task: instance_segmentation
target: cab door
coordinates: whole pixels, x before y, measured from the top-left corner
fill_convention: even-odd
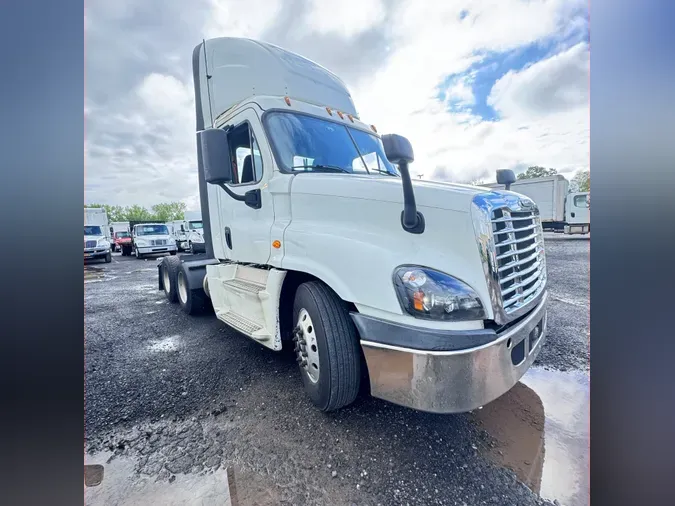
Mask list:
[[[590,219],[589,194],[585,192],[581,193],[570,193],[567,197],[566,222],[569,224],[586,224],[590,223]]]
[[[239,262],[267,264],[271,253],[271,245],[270,236],[274,218],[273,202],[267,184],[273,173],[273,162],[271,153],[262,130],[262,124],[256,110],[248,107],[235,116],[228,124],[228,143],[230,147],[230,156],[233,166],[233,182],[227,185],[232,192],[242,196],[251,191],[260,190],[260,208],[255,208],[242,201],[238,201],[229,196],[222,188],[218,188],[218,196],[220,216],[220,239],[227,258]]]

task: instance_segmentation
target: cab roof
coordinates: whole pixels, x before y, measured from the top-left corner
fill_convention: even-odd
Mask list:
[[[198,131],[213,125],[214,119],[232,107],[251,97],[264,96],[288,97],[311,104],[334,109],[358,117],[352,98],[343,81],[329,70],[306,58],[268,43],[244,38],[222,37],[207,40],[196,46],[193,52],[193,71],[197,125]]]

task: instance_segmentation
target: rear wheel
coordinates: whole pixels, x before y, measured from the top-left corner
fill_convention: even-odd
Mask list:
[[[296,325],[293,333],[295,345],[296,358],[300,368],[304,389],[314,404],[322,411],[332,411],[351,404],[356,398],[360,389],[361,367],[357,331],[350,317],[346,304],[327,286],[320,282],[313,281],[300,285],[296,292],[293,315]]]
[[[181,263],[179,258],[175,257],[163,257],[161,267],[162,275],[162,283],[165,294],[168,300],[173,303],[178,300],[176,281],[176,276]]]
[[[189,284],[189,278],[187,274],[185,265],[182,262],[177,272],[176,279],[176,287],[178,300],[181,307],[186,314],[193,315],[203,313],[207,309],[209,302],[202,287],[191,287]]]

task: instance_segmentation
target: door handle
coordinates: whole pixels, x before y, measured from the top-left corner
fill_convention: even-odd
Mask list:
[[[229,227],[225,227],[225,235],[226,243],[229,249],[232,250],[232,244],[231,231]]]

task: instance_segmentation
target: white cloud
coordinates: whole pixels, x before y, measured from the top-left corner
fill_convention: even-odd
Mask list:
[[[589,96],[590,54],[586,43],[580,43],[565,51],[545,60],[536,63],[519,72],[509,72],[495,83],[487,102],[496,109],[503,117],[532,116],[540,117],[555,113],[568,111],[588,106]]]
[[[495,84],[489,99],[502,118],[492,123],[466,112],[448,113],[448,101],[468,106],[475,101],[467,69],[488,51],[505,51],[538,41],[572,37],[570,29],[584,24],[574,13],[587,5],[579,0],[478,0],[468,3],[457,1],[438,2],[363,0],[345,2],[310,0],[283,3],[279,0],[200,0],[194,4],[168,0],[158,3],[166,19],[149,34],[137,15],[150,15],[153,9],[141,1],[97,2],[86,11],[86,30],[114,43],[88,44],[88,56],[98,81],[88,86],[84,112],[87,122],[87,201],[148,205],[167,200],[182,200],[192,207],[197,205],[197,193],[193,95],[190,62],[192,48],[204,37],[231,36],[261,38],[307,56],[337,73],[347,82],[363,121],[376,124],[380,132],[397,132],[409,137],[417,155],[411,171],[451,180],[489,179],[497,168],[535,164],[553,167],[570,174],[588,164],[588,48],[580,45],[520,71],[507,74]],[[437,98],[440,84],[451,74],[465,75],[448,86],[445,104]],[[466,8],[469,14],[460,21],[460,12]]]
[[[310,8],[305,29],[321,33],[334,33],[346,37],[352,37],[361,33],[380,22],[384,18],[385,10],[382,0],[343,0],[336,2],[321,0],[310,0]]]

